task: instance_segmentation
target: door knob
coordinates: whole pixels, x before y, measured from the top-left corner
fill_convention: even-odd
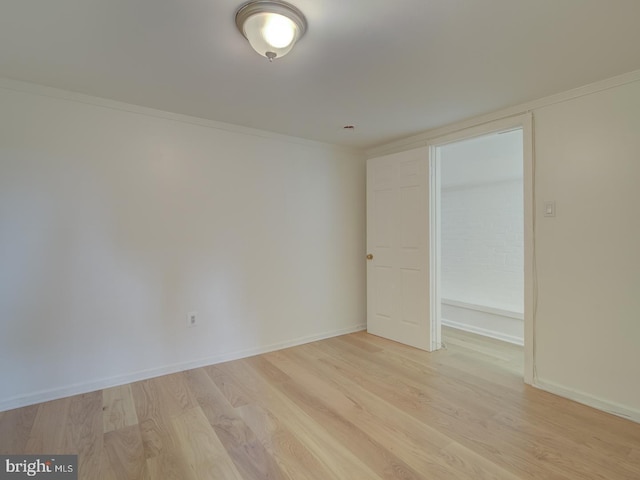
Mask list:
[[[367,260],[371,260],[373,259],[373,255],[371,254],[367,254],[366,256]]]

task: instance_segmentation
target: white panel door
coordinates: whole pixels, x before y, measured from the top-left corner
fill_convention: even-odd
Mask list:
[[[367,160],[367,331],[373,334],[429,351],[433,350],[430,325],[429,291],[429,170],[428,147]]]

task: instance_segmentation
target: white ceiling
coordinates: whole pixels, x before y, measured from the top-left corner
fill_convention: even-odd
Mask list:
[[[243,0],[0,0],[0,76],[26,81],[173,112],[337,144],[367,148],[459,120],[570,89],[640,68],[640,0],[290,0],[307,15],[310,30],[289,55],[270,63],[255,53],[236,29],[233,16]],[[346,124],[357,125],[354,132],[341,129]]]

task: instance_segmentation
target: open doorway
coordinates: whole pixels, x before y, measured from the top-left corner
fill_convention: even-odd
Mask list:
[[[527,113],[440,135],[426,141],[425,145],[369,159],[367,167],[367,332],[429,351],[437,350],[442,347],[441,210],[441,155],[443,146],[495,133],[521,129],[522,168],[523,252],[523,376],[525,383],[532,384],[534,379],[534,292],[533,139],[532,116]]]
[[[524,344],[524,233],[522,128],[506,132],[494,133],[438,147],[441,164],[441,299],[441,316],[443,325],[520,345]]]
[[[431,145],[431,220],[432,299],[436,305],[432,310],[432,319],[436,318],[437,336],[445,346],[475,349],[489,360],[493,357],[507,368],[530,380],[532,367],[525,368],[525,358],[531,359],[531,350],[525,355],[526,338],[530,339],[531,318],[525,323],[526,306],[531,306],[530,290],[531,258],[527,253],[532,250],[530,230],[531,215],[526,211],[530,204],[531,154],[527,155],[526,143],[530,143],[530,132],[524,124],[492,129],[488,126],[474,132],[456,134]]]

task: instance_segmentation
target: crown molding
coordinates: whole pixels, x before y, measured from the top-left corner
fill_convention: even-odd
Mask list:
[[[75,92],[12,79],[0,76],[0,88],[7,90],[90,105],[115,110],[173,121],[188,124],[195,125],[218,130],[268,139],[285,143],[294,144],[319,149],[359,155],[363,155],[363,150],[349,147],[300,138],[252,128],[165,111],[90,95]]]
[[[584,96],[635,82],[640,81],[640,69],[630,72],[542,98],[464,120],[443,126],[427,130],[419,134],[414,135],[388,143],[383,144],[366,150],[366,158],[372,158],[424,146],[436,139],[443,136],[488,123],[512,117]]]

